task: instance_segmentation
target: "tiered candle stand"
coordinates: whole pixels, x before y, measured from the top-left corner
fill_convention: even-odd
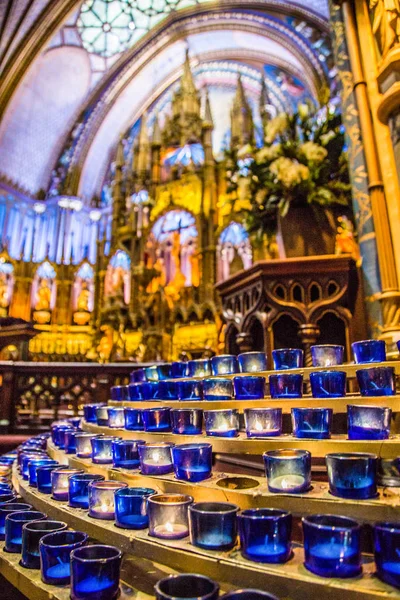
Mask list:
[[[400,600],[400,590],[382,582],[375,576],[375,565],[371,555],[364,555],[362,576],[350,579],[328,579],[314,575],[305,569],[303,547],[295,541],[292,558],[286,563],[277,565],[253,562],[243,558],[238,547],[228,551],[205,550],[190,544],[189,538],[170,540],[150,537],[147,529],[140,530],[124,529],[115,526],[114,522],[88,516],[87,510],[71,507],[40,492],[23,480],[14,468],[14,484],[23,499],[52,518],[67,522],[70,527],[86,532],[101,543],[113,544],[126,553],[125,566],[132,561],[135,566],[144,560],[150,561],[160,578],[166,572],[171,571],[200,573],[219,581],[224,592],[238,586],[264,589],[282,599],[306,600],[325,593],[330,600],[345,598],[349,600]],[[363,501],[338,498],[331,494],[327,483],[313,480],[311,490],[301,494],[271,493],[268,489],[266,478],[241,473],[229,474],[214,470],[210,478],[198,483],[177,480],[173,474],[155,475],[142,475],[138,469],[131,470],[116,468],[109,464],[94,464],[90,458],[79,458],[75,455],[66,453],[49,442],[47,451],[53,459],[72,468],[102,475],[107,479],[126,483],[131,487],[151,488],[161,493],[174,493],[192,496],[196,502],[232,502],[242,508],[275,508],[290,511],[295,519],[294,540],[299,539],[298,530],[299,517],[318,514],[340,515],[356,519],[361,524],[370,525],[379,521],[399,521],[400,487],[380,488],[378,497]],[[237,437],[213,437],[205,435],[179,435],[168,432],[133,431],[81,421],[81,427],[84,432],[152,442],[167,442],[178,444],[206,442],[212,444],[213,453],[260,457],[265,451],[283,449],[307,449],[315,459],[322,459],[330,452],[369,452],[386,459],[394,459],[400,455],[400,436],[396,429],[398,420],[394,419],[394,427],[388,440],[348,440],[346,434],[333,434],[329,440],[299,439],[290,434],[275,437],[249,438],[242,430]],[[356,392],[355,373],[360,365],[343,365],[329,369],[346,371],[350,393],[342,398],[315,399],[308,395],[294,399],[273,399],[269,396],[259,400],[198,400],[194,401],[158,400],[136,401],[119,400],[110,402],[109,406],[130,407],[141,409],[164,406],[175,408],[196,408],[207,410],[234,408],[241,414],[247,408],[281,407],[284,415],[290,414],[292,408],[324,407],[332,409],[335,414],[346,414],[348,404],[390,407],[394,413],[400,413],[400,394],[382,397],[362,397]],[[292,369],[284,372],[303,375],[307,390],[310,373],[319,369]],[[388,361],[380,365],[394,367],[396,375],[400,377],[400,362]],[[126,580],[135,587],[136,572],[131,572],[127,566]],[[10,569],[7,562],[14,559],[0,558],[0,570]],[[67,597],[57,590],[52,597],[62,600]],[[140,592],[137,600],[146,600],[148,596]],[[256,373],[267,378],[272,372]],[[35,577],[25,585],[34,586]],[[152,585],[147,585],[150,597],[152,593]],[[45,595],[47,587],[42,585]]]

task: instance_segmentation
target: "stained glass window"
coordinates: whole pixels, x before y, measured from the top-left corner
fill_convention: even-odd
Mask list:
[[[176,231],[180,233],[180,241],[182,245],[190,238],[197,238],[197,230],[195,224],[195,219],[193,215],[183,210],[172,210],[157,220],[153,226],[152,232],[156,240],[162,242],[170,237],[172,233]]]
[[[173,11],[192,6],[208,0],[86,0],[82,6],[77,23],[78,28],[84,46],[89,52],[97,54],[107,58],[119,53],[130,47],[146,33],[167,15]]]
[[[39,266],[37,270],[37,276],[41,279],[48,279],[50,280],[55,278],[56,277],[56,273],[54,269],[50,263],[46,261]]]

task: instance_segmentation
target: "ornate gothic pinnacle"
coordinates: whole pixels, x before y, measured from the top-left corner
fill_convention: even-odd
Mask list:
[[[152,145],[155,146],[161,146],[162,142],[161,135],[161,131],[159,122],[158,113],[155,118],[152,136]]]
[[[122,168],[124,165],[125,160],[124,159],[124,153],[123,136],[121,133],[118,144],[117,149],[115,165],[116,165],[116,168]]]
[[[212,114],[209,97],[208,89],[207,88],[206,92],[204,108],[203,124],[203,128],[208,128],[212,129],[214,126]]]

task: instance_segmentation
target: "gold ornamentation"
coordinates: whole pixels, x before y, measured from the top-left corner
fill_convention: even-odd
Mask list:
[[[379,49],[382,55],[385,56],[389,50],[399,42],[400,36],[400,0],[370,0],[369,5],[370,10],[373,10],[372,29],[378,44]]]

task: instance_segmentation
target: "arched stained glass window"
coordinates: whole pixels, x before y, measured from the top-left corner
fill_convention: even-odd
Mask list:
[[[252,264],[252,248],[250,242],[248,233],[242,224],[235,222],[231,222],[222,232],[220,236],[217,248],[217,257],[218,281],[223,281],[240,270],[249,268]]]
[[[86,0],[82,6],[77,23],[78,29],[81,36],[83,45],[89,52],[97,54],[107,58],[124,51],[130,47],[166,16],[173,11],[195,5],[208,0]]]

